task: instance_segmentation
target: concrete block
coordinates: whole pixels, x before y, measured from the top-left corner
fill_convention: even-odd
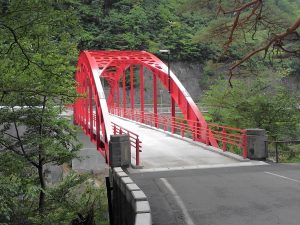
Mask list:
[[[247,138],[247,151],[248,157],[249,159],[258,160],[266,160],[267,156],[267,150],[265,142],[267,141],[266,131],[263,129],[251,128],[253,129],[248,129],[246,130]]]
[[[121,177],[121,179],[122,183],[127,184],[133,183],[133,180],[129,177]]]
[[[129,177],[128,176],[125,172],[118,172],[120,173],[116,173],[114,177],[114,180],[119,187],[121,183],[121,178],[125,177]]]
[[[246,134],[249,135],[263,136],[267,133],[266,132],[264,129],[254,128],[248,128],[250,129],[246,129]]]
[[[138,201],[147,201],[147,197],[146,196],[142,190],[136,190],[138,191],[133,191],[131,192],[131,196],[127,199],[130,200],[131,207],[134,209],[136,208],[136,205]]]
[[[130,191],[136,191],[141,189],[134,183],[128,183],[127,185],[126,183],[126,188]]]
[[[116,173],[120,172],[124,172],[122,168],[120,167],[115,167],[114,169],[113,167],[113,172]]]
[[[113,175],[113,179],[117,179],[115,180],[120,179],[122,178],[120,177],[127,177],[128,175],[124,172],[117,172],[119,173],[114,173]]]
[[[134,200],[138,201],[138,200],[142,201],[140,200],[147,200],[147,198],[143,191],[139,190],[141,191],[132,191],[132,193]]]
[[[121,177],[120,187],[122,194],[125,196],[128,191],[127,190],[126,184],[133,183],[133,181],[128,177],[123,177],[122,179]]]
[[[124,177],[129,177],[127,176],[129,175],[124,172],[119,172],[118,171],[117,176],[121,178]]]
[[[137,201],[135,205],[134,210],[137,213],[150,213],[151,211],[150,206],[148,201]]]
[[[121,134],[119,135],[111,135],[110,137],[110,141],[113,142],[118,142],[129,141],[129,136],[126,134]]]
[[[152,221],[151,214],[149,213],[139,213],[141,214],[137,214],[135,218],[135,222],[134,225],[152,225]]]
[[[110,166],[113,167],[129,167],[131,162],[131,147],[129,137],[128,135],[111,135],[111,139],[109,143],[109,152]]]
[[[128,183],[124,185],[126,186],[126,187],[125,191],[126,189],[125,193],[127,202],[131,205],[132,202],[134,202],[133,199],[132,193],[130,192],[135,191],[140,191],[140,188],[134,183]]]

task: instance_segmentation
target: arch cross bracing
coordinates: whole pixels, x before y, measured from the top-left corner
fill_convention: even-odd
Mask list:
[[[145,51],[84,51],[80,54],[77,66],[76,78],[78,85],[77,92],[82,95],[75,103],[74,112],[74,122],[80,125],[96,144],[98,149],[108,161],[108,143],[112,132],[109,111],[115,108],[124,112],[135,109],[134,94],[134,69],[139,69],[139,98],[140,106],[139,110],[142,116],[146,113],[144,110],[144,76],[147,76],[144,72],[144,67],[152,73],[153,87],[153,113],[157,116],[157,82],[159,81],[163,87],[167,90],[170,96],[171,113],[173,118],[175,118],[175,106],[177,105],[188,122],[187,123],[195,129],[195,124],[201,130],[194,139],[218,148],[218,144],[214,137],[213,133],[209,130],[208,125],[197,106],[187,91],[172,71],[168,75],[168,68],[159,58]],[[126,72],[129,68],[130,92],[129,103],[131,109],[127,109],[126,88]],[[106,100],[102,84],[100,78],[104,79],[109,85],[110,89],[107,100]],[[122,87],[122,100],[120,97],[120,82]]]

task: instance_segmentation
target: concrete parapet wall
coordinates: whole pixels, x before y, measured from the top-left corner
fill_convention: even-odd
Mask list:
[[[110,180],[112,187],[112,221],[113,221],[112,225],[152,225],[152,220],[150,206],[146,196],[144,193],[123,170],[121,167],[115,167],[110,170]]]

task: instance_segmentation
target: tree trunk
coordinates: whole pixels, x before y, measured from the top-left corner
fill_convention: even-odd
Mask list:
[[[38,147],[39,151],[39,165],[38,170],[40,183],[41,191],[40,189],[39,204],[39,212],[42,213],[45,207],[45,193],[46,187],[45,180],[43,172],[43,163],[42,152],[43,146],[39,145]],[[43,138],[42,134],[43,128],[43,118],[46,105],[47,98],[48,97],[44,96],[43,101],[43,106],[41,116],[39,131],[40,136],[41,140]]]
[[[39,212],[43,212],[45,205],[45,191],[46,187],[45,182],[43,171],[43,165],[40,165],[38,169],[39,178],[40,182],[40,186],[41,188],[39,198]]]

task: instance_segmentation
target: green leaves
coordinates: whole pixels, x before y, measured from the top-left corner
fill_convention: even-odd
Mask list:
[[[49,204],[47,198],[47,187],[44,170],[44,165],[61,165],[69,162],[75,157],[79,147],[76,136],[76,129],[71,125],[70,121],[60,116],[60,110],[64,105],[72,103],[77,95],[75,90],[76,84],[74,80],[75,64],[77,57],[78,34],[81,29],[75,13],[67,4],[41,1],[24,1],[19,0],[9,2],[8,11],[0,20],[0,67],[1,71],[0,88],[0,175],[1,203],[0,207],[3,212],[8,223],[21,216],[19,220],[31,220],[38,224],[44,224],[43,217],[40,213],[39,218],[33,216],[38,208],[41,213]],[[15,179],[12,184],[8,183],[10,179]],[[64,224],[71,221],[62,220]],[[54,209],[48,207],[49,212]]]
[[[300,112],[297,108],[297,102],[299,101],[299,97],[290,95],[285,88],[279,86],[274,80],[268,79],[259,79],[255,80],[233,81],[233,88],[229,87],[226,81],[221,80],[216,84],[212,86],[210,90],[206,94],[205,99],[205,103],[209,108],[209,114],[211,115],[214,122],[241,128],[261,128],[266,129],[271,139],[288,139],[299,138],[299,134],[297,126],[300,122]]]
[[[157,54],[159,49],[166,48],[172,50],[172,60],[178,60],[201,61],[214,57],[214,51],[211,46],[193,42],[193,37],[196,32],[202,29],[206,26],[207,19],[200,15],[182,9],[185,1],[131,1],[123,0],[112,3],[108,10],[108,14],[104,14],[100,2],[96,1],[76,6],[78,9],[91,7],[91,10],[97,4],[97,11],[84,11],[80,14],[85,30],[82,35],[83,38],[80,47],[83,49],[96,49],[145,50]],[[100,15],[104,15],[97,20],[92,19]]]

